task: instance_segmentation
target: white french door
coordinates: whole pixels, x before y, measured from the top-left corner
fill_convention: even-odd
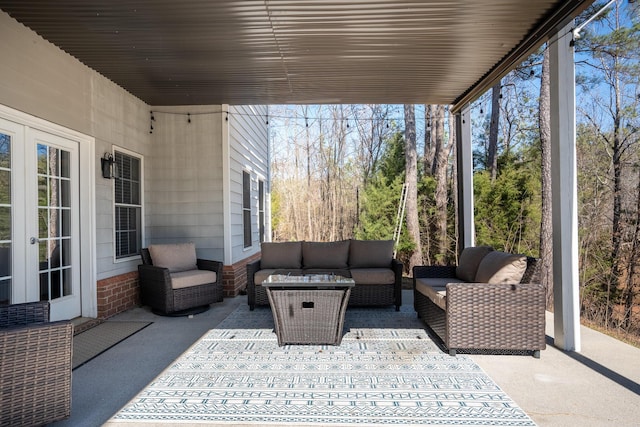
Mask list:
[[[79,145],[76,141],[0,118],[0,299],[13,303],[42,300],[51,302],[51,320],[75,318],[81,314],[80,263],[80,226]]]
[[[31,277],[27,277],[27,282],[39,286],[28,286],[28,300],[49,300],[51,304],[51,318],[57,319],[77,317],[81,314],[79,248],[79,174],[78,143],[37,130],[30,129],[27,135],[27,157],[26,166],[27,188],[25,194],[28,194],[26,217],[30,219],[27,223],[29,242],[27,254],[29,265],[26,270]]]

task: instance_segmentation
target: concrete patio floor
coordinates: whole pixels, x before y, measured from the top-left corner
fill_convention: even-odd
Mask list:
[[[538,359],[527,356],[472,355],[474,361],[540,426],[640,426],[640,350],[588,328],[582,327],[582,353],[564,352],[553,347],[553,315],[547,312],[547,338],[549,344]],[[111,319],[123,321],[152,321],[153,324],[125,340],[73,371],[72,388],[72,413],[69,419],[51,425],[89,427],[102,425],[209,329],[213,328],[239,305],[247,303],[246,296],[238,296],[213,305],[209,311],[192,317],[177,318],[156,316],[145,307],[130,310]],[[412,306],[412,293],[406,289],[403,293],[403,305]]]

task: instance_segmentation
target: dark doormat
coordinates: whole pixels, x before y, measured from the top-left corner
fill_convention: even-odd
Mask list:
[[[76,369],[120,342],[152,324],[154,322],[128,321],[105,321],[73,337],[73,369]]]

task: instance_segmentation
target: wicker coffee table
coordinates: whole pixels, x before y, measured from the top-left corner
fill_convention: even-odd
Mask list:
[[[340,345],[345,313],[351,289],[355,284],[353,279],[331,274],[318,274],[299,276],[279,275],[275,274],[268,277],[262,284],[266,290],[274,317],[275,329],[279,345],[296,344],[319,344]]]

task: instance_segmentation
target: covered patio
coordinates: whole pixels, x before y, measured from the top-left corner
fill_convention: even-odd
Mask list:
[[[172,106],[191,122],[191,115],[183,106],[336,103],[418,103],[451,105],[457,121],[460,226],[458,232],[462,247],[474,245],[473,191],[470,104],[541,45],[550,40],[553,217],[555,305],[555,345],[566,350],[580,350],[578,291],[578,270],[573,43],[573,18],[591,4],[592,0],[507,2],[497,1],[424,2],[420,1],[400,2],[392,1],[356,2],[222,1],[213,3],[194,0],[178,3],[157,2],[97,1],[90,4],[77,0],[52,3],[2,0],[0,9],[90,68],[110,79],[149,106]],[[22,100],[19,88],[11,86],[3,103],[29,111],[30,100]],[[224,243],[225,265],[236,261],[230,244]],[[97,275],[103,279],[113,267],[103,265]],[[242,288],[237,283],[231,294]]]
[[[553,182],[555,315],[547,314],[547,337],[550,345],[539,360],[528,357],[475,355],[471,358],[539,425],[634,425],[640,383],[637,349],[580,326],[579,318],[572,20],[593,1],[533,1],[463,0],[455,2],[417,1],[349,1],[345,2],[235,1],[134,2],[118,0],[44,2],[27,0],[0,0],[3,21],[15,20],[127,93],[95,90],[96,80],[92,77],[78,87],[65,80],[70,98],[58,98],[65,89],[52,88],[45,75],[66,76],[68,64],[57,56],[21,59],[25,63],[34,60],[34,69],[15,69],[8,60],[0,70],[0,104],[74,129],[94,137],[92,149],[81,157],[86,164],[98,165],[103,148],[122,143],[124,149],[145,152],[153,176],[162,182],[165,167],[147,133],[154,130],[154,111],[162,107],[190,121],[193,113],[209,114],[212,105],[223,129],[231,111],[246,117],[250,108],[233,110],[233,106],[328,103],[422,103],[451,105],[456,115],[461,226],[458,232],[463,246],[474,246],[474,233],[470,103],[545,42],[551,41],[552,133],[554,149]],[[139,307],[114,316],[112,320],[146,320],[153,324],[74,371],[72,418],[56,425],[102,425],[196,341],[246,302],[237,285],[225,299],[206,313],[190,318],[163,318]],[[90,250],[83,252],[83,297],[95,318],[96,281],[109,281],[115,274],[135,282],[137,258],[122,262],[112,256],[113,222],[91,212],[82,236],[91,236]],[[161,216],[170,224],[184,212],[171,212],[156,200],[148,206],[147,242],[165,237],[150,224]],[[112,188],[90,175],[85,181],[95,209],[111,209]],[[111,119],[127,121],[122,136],[98,120],[83,105],[110,105],[117,105]],[[238,257],[225,234],[223,244],[211,250],[222,255],[225,265],[242,265],[260,249],[255,245],[250,253],[240,246]],[[161,142],[171,150],[180,151],[177,132]],[[240,228],[226,211],[218,228]],[[268,125],[268,110],[259,109],[250,119]],[[20,40],[5,38],[7,49],[24,50]],[[227,193],[219,199],[226,207],[234,202]],[[404,305],[411,308],[411,294],[405,290]],[[32,38],[30,45],[38,45],[43,40]],[[130,121],[130,97],[135,98]],[[225,159],[221,167],[235,168]],[[42,60],[52,68],[43,70]],[[12,28],[10,35],[23,33]]]

